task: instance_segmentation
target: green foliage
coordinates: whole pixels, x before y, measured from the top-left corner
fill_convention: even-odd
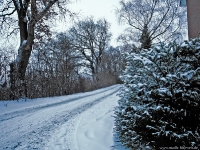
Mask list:
[[[121,98],[119,102],[119,107],[116,108],[116,118],[115,120],[116,130],[123,144],[132,149],[138,149],[144,147],[152,149],[158,149],[161,147],[166,147],[183,146],[200,148],[200,128],[199,130],[200,122],[200,39],[196,39],[190,42],[185,41],[182,45],[180,45],[173,43],[166,45],[162,43],[158,44],[147,50],[143,50],[139,53],[133,53],[126,56],[127,60],[127,65],[123,76],[121,77],[124,82],[124,86],[120,94]]]

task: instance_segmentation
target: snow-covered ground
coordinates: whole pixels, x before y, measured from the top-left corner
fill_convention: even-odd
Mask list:
[[[117,102],[120,98],[116,95],[121,85],[117,85],[100,89],[95,91],[64,96],[47,98],[41,98],[25,101],[8,101],[0,102],[0,149],[6,149],[27,150],[31,149],[60,150],[125,150],[125,148],[118,143],[116,138],[113,136],[114,120],[113,116],[114,114],[114,107],[117,106]]]

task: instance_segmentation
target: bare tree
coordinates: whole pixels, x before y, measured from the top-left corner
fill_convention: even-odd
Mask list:
[[[152,44],[154,42],[161,40],[169,40],[174,39],[180,36],[182,32],[182,27],[185,26],[186,22],[186,12],[185,8],[180,8],[179,5],[179,1],[177,0],[129,0],[127,1],[124,0],[120,1],[120,8],[117,9],[116,12],[118,16],[119,22],[128,25],[128,27],[125,32],[126,34],[122,35],[120,38],[122,40],[134,40],[134,42],[140,42],[141,46],[141,48],[149,48]],[[127,37],[125,39],[124,35]]]
[[[71,94],[76,92],[77,87],[75,87],[75,83],[78,82],[79,78],[78,69],[80,65],[78,64],[78,60],[80,56],[74,51],[70,47],[70,43],[66,34],[64,33],[59,33],[53,39],[49,39],[46,43],[40,44],[32,54],[29,65],[28,64],[26,75],[26,81],[28,97],[33,98],[37,97],[52,96],[62,95],[67,94]]]
[[[121,83],[121,81],[119,77],[124,69],[124,64],[125,66],[123,55],[119,47],[114,47],[110,46],[110,47],[106,49],[103,53],[102,57],[102,61],[100,67],[101,68],[99,74],[100,77],[98,77],[102,80],[101,84],[104,85],[110,85],[118,83]]]
[[[44,24],[44,20],[50,20],[50,18],[58,14],[58,11],[64,14],[68,11],[65,7],[69,0],[12,0],[6,0],[1,2],[0,11],[0,27],[1,33],[9,32],[12,33],[19,31],[20,35],[20,45],[18,49],[18,54],[16,58],[10,65],[10,69],[11,95],[11,99],[17,99],[21,97],[26,97],[25,78],[25,73],[33,47],[36,34],[36,26],[39,32],[43,30],[48,31],[48,27]]]
[[[14,48],[10,47],[3,48],[1,46],[0,51],[0,100],[3,99],[8,99],[9,97],[9,93],[10,91],[8,87],[9,87],[9,63],[11,59],[11,50]],[[9,48],[9,52],[8,50]]]
[[[99,70],[100,62],[101,64],[102,54],[104,50],[105,50],[108,45],[108,43],[110,40],[111,35],[109,31],[110,26],[108,22],[104,19],[97,20],[96,24],[93,18],[88,18],[84,20],[79,22],[73,27],[69,30],[69,36],[71,40],[72,46],[75,50],[76,50],[82,55],[84,59],[83,64],[84,62],[86,66],[91,69],[93,80],[98,80],[97,74]]]

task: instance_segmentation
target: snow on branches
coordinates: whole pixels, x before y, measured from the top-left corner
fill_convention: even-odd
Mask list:
[[[125,54],[127,63],[125,73],[120,77],[124,82],[124,86],[120,94],[121,98],[115,112],[116,116],[115,121],[116,128],[115,129],[124,145],[133,149],[146,145],[146,148],[157,149],[161,147],[178,146],[191,146],[200,148],[200,131],[199,127],[200,123],[200,39],[195,39],[189,42],[187,41],[180,45],[174,42],[168,44],[160,43],[151,47],[150,49],[143,49],[139,53]]]

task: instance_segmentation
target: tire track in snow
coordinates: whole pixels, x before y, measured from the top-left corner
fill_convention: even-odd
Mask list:
[[[73,98],[67,101],[60,102],[55,104],[50,104],[46,106],[42,106],[35,109],[27,112],[30,113],[34,113],[41,110],[45,108],[49,109],[57,106],[70,104],[72,102],[95,95],[105,92],[111,91],[112,92],[108,94],[95,99],[89,102],[84,102],[82,103],[78,106],[70,110],[70,109],[67,110],[58,115],[57,115],[52,118],[41,127],[33,129],[32,128],[30,132],[23,134],[25,135],[18,136],[18,138],[13,141],[12,140],[9,142],[4,144],[1,148],[6,149],[33,149],[42,149],[42,147],[45,147],[45,142],[43,141],[47,141],[53,131],[60,127],[60,126],[76,116],[77,115],[83,112],[102,101],[110,96],[114,94],[119,90],[119,86],[115,86],[113,87],[100,92],[83,96],[77,98]],[[21,113],[27,113],[25,110],[23,110],[18,112],[18,115],[21,115]]]
[[[39,106],[27,108],[20,110],[15,111],[8,113],[7,113],[0,115],[0,123],[4,121],[8,121],[7,120],[15,118],[15,117],[27,115],[27,113],[32,113],[40,110],[45,108],[54,107],[65,104],[80,100],[81,99],[92,96],[103,93],[106,91],[108,91],[108,89],[105,89],[105,90],[95,93],[90,94],[83,96],[79,96],[75,98],[72,98],[64,100],[60,102],[55,102],[50,104]],[[111,90],[117,87],[115,87],[115,86],[109,89],[110,90]]]
[[[37,139],[36,141],[32,141],[31,143],[31,140],[29,145],[34,145],[34,143],[36,143],[40,142],[44,144],[46,143],[41,142],[47,139],[41,139],[44,137],[50,137],[50,132],[47,132],[51,130],[52,131],[56,129],[55,126],[56,123],[57,127],[60,126],[76,116],[77,115],[78,115],[92,107],[97,104],[101,102],[105,99],[118,92],[120,90],[118,89],[109,94],[94,100],[94,101],[86,103],[73,109],[69,111],[67,111],[63,114],[67,114],[63,116],[63,115],[58,118],[56,118],[56,119],[52,121],[51,125],[47,126],[49,127],[43,126],[43,128],[41,130],[45,136],[44,135],[40,136],[42,135],[35,135],[39,137]],[[38,149],[37,145],[36,147],[27,147],[30,149]],[[45,147],[45,145],[42,145],[42,147]],[[45,132],[47,133],[44,133]]]

